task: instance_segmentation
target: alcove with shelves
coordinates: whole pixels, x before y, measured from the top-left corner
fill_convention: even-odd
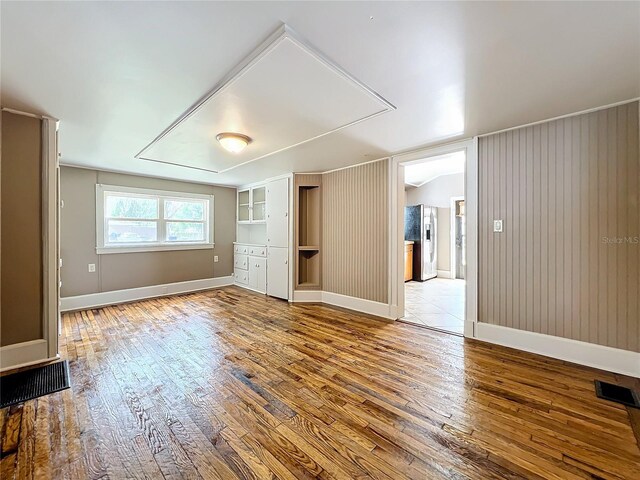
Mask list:
[[[321,220],[322,208],[321,185],[321,174],[296,174],[295,179],[296,245],[296,289],[303,290],[321,290]]]

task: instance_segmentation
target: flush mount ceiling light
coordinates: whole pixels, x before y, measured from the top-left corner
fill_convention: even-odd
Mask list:
[[[217,134],[216,138],[223,148],[232,153],[236,154],[241,152],[252,141],[250,137],[242,134],[229,132],[225,132]]]

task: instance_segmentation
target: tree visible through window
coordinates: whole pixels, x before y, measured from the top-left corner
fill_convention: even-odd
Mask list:
[[[103,242],[98,248],[107,248],[131,246],[156,246],[202,244],[213,245],[211,222],[212,197],[200,195],[196,196],[169,192],[165,194],[148,190],[128,188],[122,191],[110,190],[101,185],[102,195],[98,194],[98,211],[102,210],[103,224]]]

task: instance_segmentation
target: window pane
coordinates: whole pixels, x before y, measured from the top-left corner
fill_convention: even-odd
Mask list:
[[[167,222],[166,226],[167,230],[167,241],[170,242],[205,241],[205,225],[202,223],[178,222]]]
[[[157,222],[148,221],[108,220],[107,243],[145,243],[157,241]]]
[[[164,206],[164,213],[165,219],[172,220],[191,220],[204,221],[204,202],[198,201],[190,201],[166,200]]]
[[[155,219],[158,217],[158,199],[154,198],[136,197],[132,197],[117,195],[108,195],[106,199],[105,212],[105,217],[120,218]]]

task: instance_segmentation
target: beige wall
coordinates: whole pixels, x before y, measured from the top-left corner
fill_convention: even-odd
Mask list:
[[[322,177],[323,215],[322,248],[323,254],[322,280],[323,291],[331,292],[384,303],[388,302],[388,241],[389,229],[388,206],[388,159],[326,174]]]
[[[640,351],[640,172],[638,101],[629,104],[481,138],[479,144],[479,321],[634,351]],[[504,233],[492,233],[492,219],[504,219]]]
[[[176,282],[233,275],[233,242],[235,238],[235,217],[236,189],[197,184],[69,167],[62,167],[61,172],[61,194],[64,204],[61,214],[61,255],[63,260],[62,277],[62,297],[79,295]],[[190,250],[96,255],[95,187],[96,183],[183,192],[188,192],[214,195],[214,234],[215,248],[211,250]],[[88,266],[91,262],[96,265],[96,273],[88,273]],[[219,263],[214,263],[214,254],[219,257]]]
[[[1,222],[1,299],[0,344],[3,346],[43,338],[42,323],[43,301],[42,297],[43,267],[42,251],[41,136],[41,120],[3,111],[2,116],[2,133]]]

